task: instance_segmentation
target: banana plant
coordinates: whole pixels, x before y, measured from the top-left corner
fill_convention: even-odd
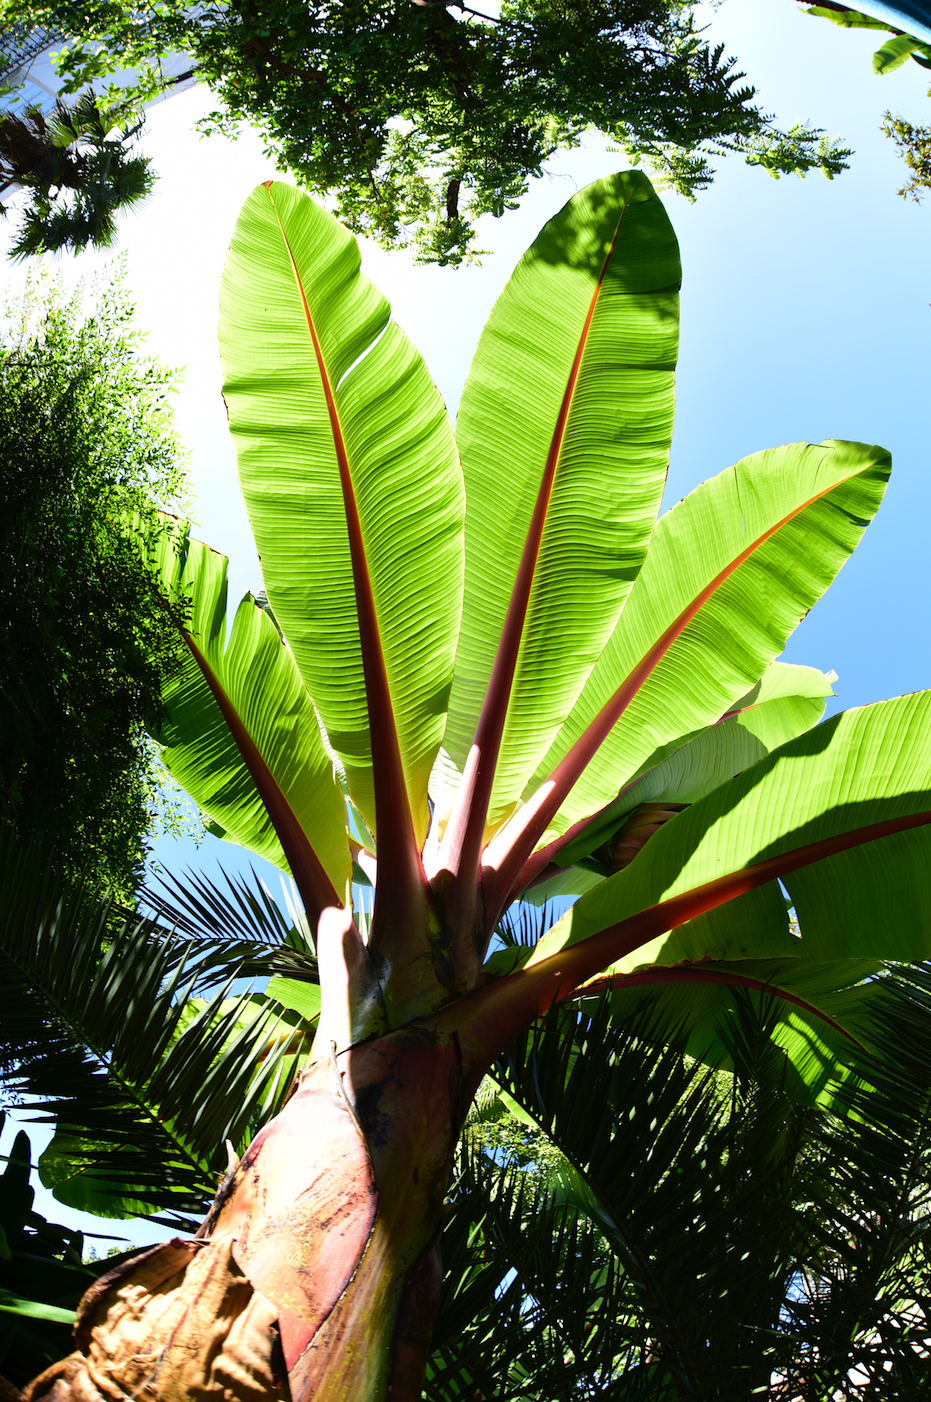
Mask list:
[[[95,1275],[82,1264],[83,1234],[49,1222],[34,1209],[34,1191],[30,1186],[30,1141],[25,1131],[18,1131],[0,1177],[0,1360],[7,1388],[13,1393],[16,1385],[28,1380],[36,1369],[54,1361],[68,1342],[67,1326],[74,1320],[74,1306]],[[0,1110],[0,1130],[4,1128],[5,1114]]]
[[[162,592],[185,607],[186,662],[169,685],[157,734],[167,764],[222,833],[289,870],[314,938],[321,1000],[313,1049],[289,1099],[230,1171],[194,1240],[175,1239],[97,1283],[79,1310],[76,1352],[31,1385],[32,1401],[157,1389],[159,1396],[371,1402],[420,1397],[439,1287],[442,1210],[461,1124],[486,1073],[517,1037],[558,1004],[603,993],[625,1010],[647,997],[714,1063],[719,1015],[738,995],[776,997],[787,1068],[813,1099],[823,1095],[841,1044],[868,1046],[878,961],[925,958],[931,947],[928,882],[931,811],[931,693],[901,698],[820,721],[831,680],[776,661],[793,629],[833,580],[879,506],[891,466],[883,448],[832,440],[759,451],[704,484],[658,520],[672,433],[679,255],[668,217],[644,175],[628,171],[584,189],[542,230],[495,305],[474,357],[454,431],[422,361],[361,269],[355,240],[326,212],[286,185],[269,181],[248,198],[235,229],[221,289],[220,343],[239,477],[261,559],[267,601],[243,599],[226,634],[226,563],[171,520],[147,541]],[[585,892],[533,947],[491,949],[499,916],[526,892]],[[352,882],[363,874],[375,888],[366,930],[353,917]]]

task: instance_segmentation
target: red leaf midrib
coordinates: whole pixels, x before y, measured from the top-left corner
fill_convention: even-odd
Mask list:
[[[285,795],[218,677],[192,635],[185,630],[183,637],[210,690],[273,824],[309,917],[315,924],[321,911],[328,906],[342,907],[341,900]]]
[[[547,518],[568,421],[591,328],[603,289],[605,277],[629,201],[624,201],[589,304],[559,408],[492,669],[472,745],[439,854],[438,868],[454,874],[457,887],[473,887],[478,873],[482,843],[506,719]],[[455,904],[456,895],[449,891],[446,904]]]
[[[808,508],[867,469],[870,463],[864,463],[854,472],[835,481],[802,502],[754,540],[697,594],[656,640],[527,803],[486,848],[485,892],[491,892],[489,907],[496,916],[515,896],[524,863],[529,860],[537,842],[629,705],[675,643],[704,606],[730,578],[763,544]]]
[[[377,891],[385,898],[382,902],[401,910],[422,909],[424,884],[379,625],[360,518],[347,451],[331,382],[302,279],[270,187],[267,194],[288,256],[313,348],[324,394],[338,468],[349,543],[370,733],[376,828],[379,855]],[[373,924],[372,943],[377,942],[378,930]]]
[[[931,824],[931,808],[865,825],[810,842],[711,880],[636,913],[532,964],[513,972],[465,998],[434,1022],[437,1030],[457,1030],[474,1068],[473,1075],[480,1075],[514,1036],[556,1002],[571,997],[579,985],[655,938],[754,889],[813,864],[872,841]]]

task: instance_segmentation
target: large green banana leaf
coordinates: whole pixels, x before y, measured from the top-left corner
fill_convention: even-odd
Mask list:
[[[584,984],[576,995],[589,1010],[606,989],[612,989],[612,1007],[619,1023],[627,1027],[647,1018],[655,1037],[668,1044],[681,1042],[690,1055],[716,1068],[734,1069],[733,1019],[746,1003],[766,1019],[767,1033],[785,1056],[785,1075],[805,1101],[830,1104],[839,1087],[838,1070],[854,1049],[873,1046],[873,1027],[880,985],[873,980],[880,967],[878,960],[823,961],[809,957],[791,928],[784,898],[775,880],[750,891],[679,929],[688,932],[693,946],[729,948],[731,959],[703,956],[644,964],[642,951],[636,950]],[[531,948],[523,944],[498,950],[486,963],[486,975],[492,979],[533,962]],[[747,957],[753,939],[769,950],[769,959]]]
[[[422,842],[428,826],[427,780],[444,728],[461,607],[463,491],[459,461],[446,411],[419,355],[394,322],[384,296],[360,274],[357,242],[329,214],[290,187],[269,181],[248,198],[234,231],[221,289],[220,342],[230,427],[237,449],[240,480],[261,561],[267,593],[332,745],[343,763],[353,799],[375,832],[371,722],[396,732],[415,832]]]
[[[775,662],[769,666],[760,681],[719,724],[711,726],[672,750],[670,757],[650,768],[643,776],[622,790],[619,796],[554,857],[558,864],[565,867],[591,852],[618,830],[625,817],[644,803],[660,800],[680,804],[694,803],[781,744],[808,730],[821,719],[834,678],[812,668]]]
[[[881,501],[890,470],[889,454],[879,448],[829,441],[820,446],[797,444],[757,453],[699,487],[660,519],[646,560],[619,621],[569,717],[524,793],[528,798],[592,726],[606,737],[562,805],[551,831],[564,831],[571,823],[603,807],[674,738],[713,723],[734,706],[783,647],[789,634],[829,585],[854,548]]]
[[[567,714],[614,626],[646,553],[665,481],[672,430],[680,268],[676,240],[664,210],[644,175],[629,171],[597,182],[575,196],[545,227],[524,256],[492,311],[475,353],[455,425],[467,490],[465,599],[444,749],[460,771],[473,739],[528,532],[538,553],[528,564],[530,589],[489,817],[492,826],[509,810]],[[444,817],[451,798],[450,787],[437,786],[435,796]]]
[[[309,843],[340,897],[344,897],[351,874],[343,797],[321,737],[316,715],[289,648],[284,645],[270,616],[247,593],[237,609],[227,642],[227,559],[190,538],[188,525],[162,517],[150,541],[161,589],[184,607],[189,657],[163,688],[164,712],[155,731],[166,767],[226,836],[282,868],[302,862],[301,837]],[[287,856],[280,838],[292,830]]]
[[[764,960],[711,961],[632,973],[615,979],[611,1008],[622,1024],[630,1025],[642,1010],[647,1010],[657,1031],[670,1042],[682,1037],[688,1054],[719,1069],[734,1070],[733,1019],[740,1004],[754,1006],[765,1020],[772,1043],[784,1051],[786,1084],[791,1081],[796,1096],[810,1103],[833,1104],[843,1079],[841,1069],[858,1047],[873,1048],[876,1010],[882,998],[882,985],[875,980],[881,964],[870,960],[818,961],[801,955]]]
[[[618,971],[712,960],[777,958],[792,951],[820,961],[886,958],[910,961],[928,957],[931,944],[931,691],[851,710],[826,721],[778,749],[665,824],[629,866],[582,897],[535,949],[528,966],[651,908],[681,898],[675,919],[687,922],[635,948],[611,967]],[[776,877],[784,883],[797,913],[802,938],[790,942],[782,913],[777,920]],[[718,906],[717,892],[754,901],[752,919],[741,918],[738,900]],[[768,888],[773,893],[765,910],[758,904]]]

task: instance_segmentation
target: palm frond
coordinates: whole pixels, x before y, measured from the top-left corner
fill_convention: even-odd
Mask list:
[[[797,1344],[786,1360],[778,1399],[821,1387],[827,1397],[869,1396],[877,1401],[928,1396],[931,1386],[931,1004],[931,966],[894,966],[881,980],[886,995],[874,1013],[875,1052],[856,1058],[857,1077],[845,1081],[838,1095],[838,1118],[816,1118],[807,1165],[812,1251],[785,1306],[786,1319]],[[851,1384],[851,1369],[859,1381]]]
[[[200,964],[189,944],[164,939],[164,932],[147,920],[128,921],[114,931],[109,907],[58,881],[37,848],[24,848],[6,831],[0,833],[0,1023],[9,1054],[16,1053],[13,1089],[37,1101],[35,1119],[56,1125],[56,1136],[43,1158],[43,1175],[61,1200],[108,1215],[168,1213],[168,1225],[187,1227],[200,1215],[226,1165],[226,1139],[239,1151],[276,1110],[292,1078],[296,1056],[309,1038],[297,1018],[263,996],[246,992],[231,996],[228,983],[207,1000],[191,1003]]]
[[[183,879],[162,871],[155,882],[140,891],[140,906],[151,911],[162,927],[185,937],[186,957],[198,965],[198,988],[208,988],[230,976],[259,977],[280,976],[318,982],[317,965],[310,928],[296,897],[283,890],[287,909],[283,912],[253,869],[248,876],[223,873],[217,883],[196,872],[186,872]]]
[[[493,947],[518,948],[533,948],[554,923],[557,918],[554,903],[547,901],[539,907],[523,901],[516,903],[505,912],[495,929],[493,939]]]
[[[616,1340],[603,1328],[601,1306],[605,1293],[617,1288],[617,1263],[605,1258],[600,1238],[577,1208],[555,1202],[544,1177],[496,1161],[467,1142],[463,1149],[444,1236],[444,1282],[425,1395],[435,1400],[485,1396],[508,1399],[545,1397],[560,1402],[605,1395],[602,1388],[613,1377]]]
[[[796,1099],[771,1030],[779,1012],[757,996],[740,997],[721,1032],[735,1071],[711,1072],[656,1033],[645,1009],[622,1025],[610,1003],[553,1012],[500,1060],[493,1074],[538,1134],[521,1136],[489,1094],[475,1117],[453,1194],[444,1246],[446,1273],[427,1396],[436,1401],[478,1395],[532,1402],[608,1396],[615,1402],[742,1402],[757,1394],[776,1399],[923,1398],[931,1391],[931,1307],[927,1304],[931,1243],[931,969],[890,970],[874,1005],[876,1051],[841,1069],[830,1112]]]

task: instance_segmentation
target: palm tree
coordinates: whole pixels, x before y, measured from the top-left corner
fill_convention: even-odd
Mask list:
[[[874,1052],[851,1047],[846,1077],[816,1102],[784,1078],[785,1058],[773,1038],[774,1007],[740,994],[720,1024],[732,1048],[732,1070],[716,1072],[655,1032],[648,1009],[631,1019],[602,1001],[581,1018],[561,1011],[512,1046],[493,1072],[511,1107],[534,1123],[517,1153],[512,1119],[498,1098],[480,1109],[494,1124],[468,1133],[453,1190],[444,1240],[445,1275],[425,1392],[431,1402],[476,1395],[525,1402],[566,1402],[610,1396],[613,1402],[743,1402],[758,1395],[784,1402],[870,1397],[871,1402],[928,1396],[931,1374],[928,1251],[931,1244],[931,968],[890,968],[881,977],[886,1000],[874,1020]]]
[[[70,108],[59,98],[51,114],[44,114],[38,106],[29,107],[22,116],[10,112],[0,117],[0,193],[12,186],[22,186],[31,193],[10,255],[16,260],[47,251],[109,247],[116,237],[116,213],[138,203],[150,192],[155,178],[149,158],[132,153],[132,144],[143,124],[132,111],[100,104],[93,93],[86,93]]]

